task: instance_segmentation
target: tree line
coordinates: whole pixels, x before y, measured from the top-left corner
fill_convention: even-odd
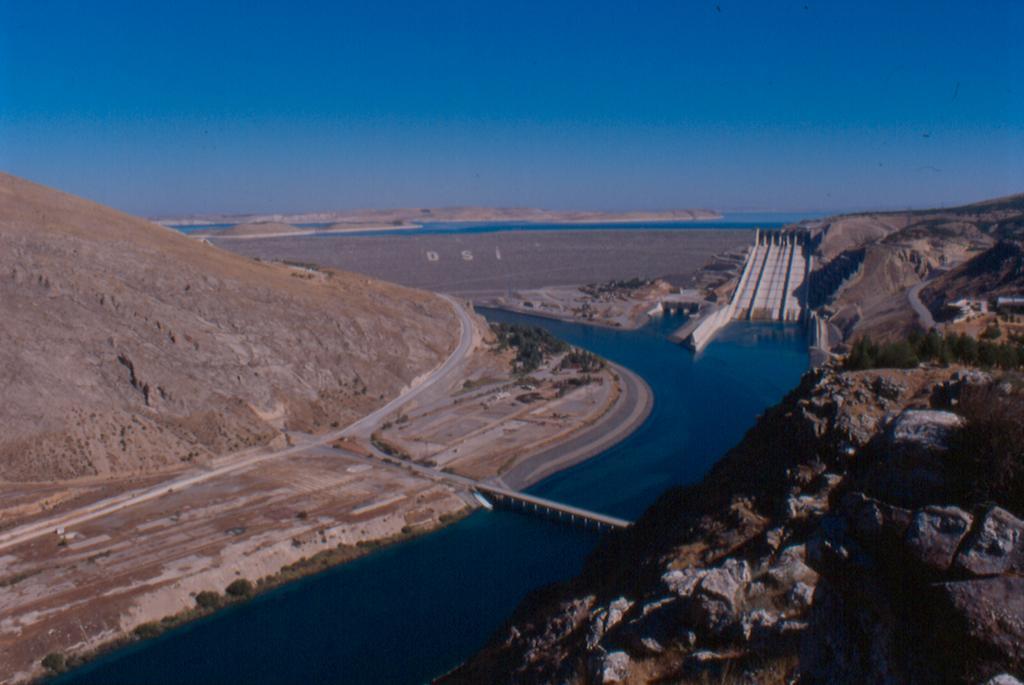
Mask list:
[[[1001,343],[993,342],[990,337],[980,340],[966,334],[941,334],[934,329],[926,334],[914,332],[907,339],[886,343],[875,342],[870,336],[863,336],[856,341],[844,364],[847,370],[859,370],[877,368],[912,368],[925,361],[947,365],[954,363],[991,368],[1016,369],[1024,365],[1024,345],[1019,339]]]

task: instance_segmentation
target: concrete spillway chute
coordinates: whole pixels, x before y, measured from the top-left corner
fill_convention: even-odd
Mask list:
[[[803,322],[807,308],[807,279],[810,273],[810,250],[806,234],[756,230],[754,242],[746,259],[735,289],[728,304],[712,312],[693,330],[687,342],[696,351],[702,349],[722,327],[734,320],[749,320],[795,322]]]

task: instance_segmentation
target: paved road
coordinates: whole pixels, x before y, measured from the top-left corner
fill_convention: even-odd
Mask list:
[[[301,444],[278,451],[259,453],[238,459],[218,467],[174,479],[140,492],[130,492],[99,501],[71,512],[47,519],[33,522],[0,534],[0,551],[46,534],[52,534],[57,527],[68,528],[162,496],[269,459],[287,456],[307,451],[312,447],[325,445],[344,437],[367,437],[383,419],[419,395],[432,385],[441,381],[457,367],[472,349],[473,331],[471,320],[465,310],[452,297],[442,296],[451,304],[459,319],[461,328],[459,341],[455,349],[443,363],[427,374],[415,380],[411,386],[394,399],[375,411],[342,429],[318,436]]]
[[[326,444],[342,437],[368,437],[385,418],[432,386],[452,373],[471,351],[473,343],[473,325],[464,308],[453,298],[447,295],[439,295],[450,303],[460,320],[460,340],[454,352],[438,367],[425,376],[413,382],[412,387],[390,402],[340,431],[316,438],[318,444]]]
[[[910,288],[907,292],[908,301],[917,316],[922,327],[927,331],[937,327],[937,325],[930,311],[921,301],[919,297],[920,291],[931,282],[932,278]]]

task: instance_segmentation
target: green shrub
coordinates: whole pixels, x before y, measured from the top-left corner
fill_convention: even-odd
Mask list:
[[[225,590],[226,594],[232,597],[240,598],[250,596],[254,590],[253,584],[247,579],[241,578],[230,583]]]
[[[203,609],[215,609],[220,607],[222,603],[222,599],[218,593],[211,591],[202,591],[196,595],[195,599],[198,606]]]
[[[43,667],[54,673],[62,673],[66,668],[66,659],[63,653],[57,652],[47,654],[43,659],[41,663]]]
[[[528,373],[538,368],[542,363],[546,355],[559,353],[568,349],[568,345],[563,341],[557,338],[541,327],[515,324],[493,323],[491,327],[497,337],[499,349],[512,349],[516,351],[516,356],[512,363],[514,370],[521,373]]]
[[[844,368],[848,370],[860,370],[878,368],[911,368],[923,361],[933,361],[943,364],[958,363],[1015,370],[1024,364],[1024,348],[1016,341],[997,343],[987,340],[979,341],[965,334],[950,334],[942,338],[934,329],[926,335],[913,334],[904,341],[898,341],[881,345],[876,343],[868,336],[864,336],[855,341],[844,363]]]
[[[157,636],[162,633],[162,628],[158,622],[147,622],[135,627],[133,633],[138,639],[149,639]]]

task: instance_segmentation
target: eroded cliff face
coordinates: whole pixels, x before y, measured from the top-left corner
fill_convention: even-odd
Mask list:
[[[798,388],[769,412],[699,485],[667,492],[631,529],[611,536],[597,549],[578,579],[533,594],[483,651],[440,682],[467,683],[826,682],[979,682],[1024,668],[1024,538],[1020,425],[1024,403],[1019,379],[993,379],[977,371],[938,368],[844,372],[827,368],[808,373]]]
[[[410,381],[439,363],[454,346],[459,326],[449,304],[431,295],[340,272],[316,272],[248,260],[123,213],[7,175],[0,174],[0,427],[0,480],[39,481],[87,476],[146,473],[204,460],[213,455],[281,439],[280,429],[315,431],[347,423],[398,393]]]

